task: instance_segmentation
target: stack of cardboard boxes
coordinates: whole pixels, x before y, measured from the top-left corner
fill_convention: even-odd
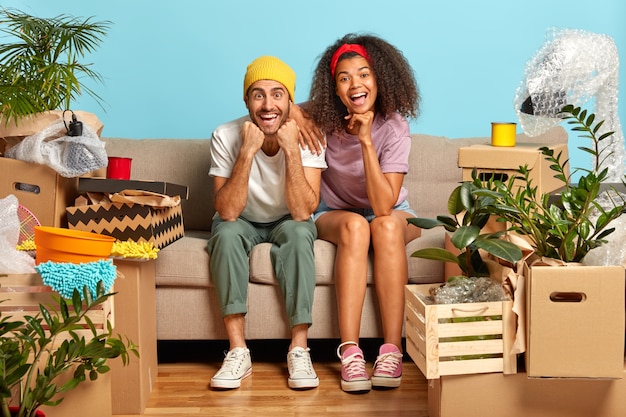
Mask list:
[[[436,352],[446,345],[446,340],[432,338],[432,332],[423,340],[424,335],[414,335],[411,312],[416,310],[416,298],[407,296],[407,351],[429,380],[429,416],[434,417],[487,417],[491,416],[576,417],[622,417],[626,411],[626,370],[624,359],[625,274],[622,266],[525,266],[522,272],[525,298],[519,313],[525,329],[525,352],[518,362],[522,367],[516,372],[489,372],[483,367],[473,371],[469,365],[463,365],[467,372],[439,372],[439,376],[433,376],[425,366],[424,351],[412,351],[410,347],[431,345],[431,350]],[[539,193],[549,193],[560,187],[537,145],[505,148],[484,144],[459,149],[459,165],[463,170],[463,180],[470,180],[473,168],[482,177],[498,176],[501,180],[509,178],[519,166],[527,164]],[[567,159],[566,145],[552,146],[556,154],[561,153],[563,160]],[[424,290],[408,285],[406,295]],[[443,369],[455,369],[446,364]],[[456,342],[467,345],[468,341]]]
[[[48,166],[3,157],[4,152],[24,138],[41,130],[62,116],[59,111],[38,115],[18,127],[11,124],[0,126],[0,199],[12,194],[17,197],[19,203],[31,211],[41,225],[74,228],[113,236],[119,239],[151,242],[158,248],[162,248],[183,236],[183,218],[180,204],[173,207],[156,207],[137,204],[115,204],[107,203],[79,206],[75,203],[88,202],[87,195],[96,193],[107,194],[131,189],[187,198],[187,187],[163,182],[109,180],[102,178],[104,170],[79,178],[64,178]],[[83,415],[86,408],[93,417],[107,417],[113,414],[141,414],[144,410],[157,375],[155,286],[154,260],[114,259],[119,274],[115,284],[116,296],[112,299],[114,308],[110,313],[111,318],[116,317],[116,332],[127,337],[139,346],[140,358],[132,356],[129,366],[123,367],[121,361],[111,361],[112,371],[92,383],[82,385],[67,395],[61,406],[45,409],[51,415]],[[17,303],[37,304],[41,293],[29,291],[22,293],[0,291],[0,299],[7,300],[4,316]],[[0,288],[13,288],[18,283],[42,285],[38,274],[12,274],[7,270],[0,278]],[[79,120],[86,122],[100,135],[103,126],[96,117],[88,113],[75,112]]]

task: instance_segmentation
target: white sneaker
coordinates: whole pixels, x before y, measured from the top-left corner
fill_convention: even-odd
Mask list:
[[[210,387],[218,389],[230,389],[239,388],[242,380],[250,375],[252,371],[250,352],[248,348],[237,347],[226,353],[225,358],[221,367],[218,371],[212,378],[210,382]]]
[[[319,380],[313,367],[310,355],[310,348],[295,347],[288,353],[287,357],[288,371],[289,371],[288,386],[293,389],[311,389],[319,386]]]

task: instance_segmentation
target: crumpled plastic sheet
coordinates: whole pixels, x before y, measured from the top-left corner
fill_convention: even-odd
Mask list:
[[[6,154],[7,157],[20,160],[49,166],[63,177],[71,178],[80,176],[107,166],[108,160],[104,142],[100,140],[96,132],[88,125],[84,123],[82,136],[57,136],[64,131],[64,120],[58,120],[35,134],[25,138],[17,145],[9,149]]]
[[[19,238],[20,228],[20,223],[17,212],[19,203],[16,196],[11,194],[0,200],[0,273],[5,274],[20,274],[35,273],[34,267],[35,261],[29,254],[16,249]]]
[[[435,289],[432,295],[436,304],[450,304],[480,302],[503,301],[510,299],[502,287],[502,284],[493,280],[488,277],[462,278],[458,278],[450,279],[446,284]]]
[[[609,177],[606,182],[618,182],[624,175],[624,137],[618,115],[617,107],[619,76],[619,59],[616,45],[611,36],[573,29],[551,29],[548,40],[526,64],[524,78],[516,91],[514,105],[521,127],[528,136],[537,136],[560,124],[562,119],[556,116],[565,104],[584,107],[585,103],[593,98],[595,102],[595,110],[587,109],[596,115],[596,123],[604,119],[604,123],[599,134],[611,131],[615,132],[611,138],[600,143],[602,155],[607,157],[601,168],[609,167]],[[522,111],[522,106],[530,98],[533,110],[530,115]],[[591,143],[581,143],[577,146],[591,146]]]

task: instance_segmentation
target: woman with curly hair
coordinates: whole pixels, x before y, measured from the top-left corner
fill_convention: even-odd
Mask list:
[[[321,202],[315,214],[319,237],[335,244],[337,248],[334,273],[338,304],[338,313],[341,341],[337,353],[342,362],[341,387],[346,392],[368,391],[372,387],[396,388],[401,384],[402,366],[401,342],[404,310],[404,286],[407,282],[408,268],[405,247],[407,242],[419,236],[419,229],[409,225],[406,219],[417,216],[407,202],[407,190],[401,185],[409,167],[408,159],[411,144],[410,129],[407,120],[418,116],[420,96],[412,69],[401,52],[383,39],[370,35],[348,34],[331,45],[321,56],[314,74],[309,100],[305,108],[319,128],[326,134],[327,147],[326,154],[328,169],[322,173]],[[371,247],[374,258],[374,279],[382,320],[384,340],[375,363],[371,380],[366,370],[364,354],[358,345],[362,310],[366,290],[368,255]]]

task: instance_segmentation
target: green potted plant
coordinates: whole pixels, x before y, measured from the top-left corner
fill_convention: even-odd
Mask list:
[[[567,170],[568,160],[547,148],[540,148],[556,178],[563,182],[562,188],[552,193],[537,193],[537,189],[529,178],[527,166],[520,167],[517,175],[505,182],[497,180],[487,181],[483,189],[475,191],[478,196],[494,199],[490,207],[491,213],[507,224],[508,229],[526,238],[535,252],[523,265],[526,311],[526,372],[531,377],[621,378],[623,374],[624,284],[624,269],[619,259],[607,259],[594,265],[583,262],[588,254],[606,244],[608,236],[615,232],[615,222],[626,209],[626,201],[613,184],[606,183],[609,168],[602,168],[603,162],[611,153],[602,143],[615,132],[600,133],[604,121],[596,122],[594,114],[575,106],[565,105],[560,112],[561,116],[582,138],[591,140],[592,145],[578,147],[594,157],[595,163],[591,169],[573,169],[570,176]],[[572,182],[572,174],[582,172],[578,182]],[[571,323],[576,325],[566,327],[562,323]]]
[[[463,182],[453,190],[448,200],[448,215],[439,215],[435,219],[423,218],[408,218],[409,223],[421,228],[428,229],[436,227],[443,227],[450,235],[450,240],[456,251],[436,247],[422,249],[415,252],[410,256],[452,263],[458,266],[463,275],[448,278],[448,285],[458,285],[463,281],[472,280],[476,278],[489,276],[489,271],[481,252],[486,253],[509,263],[513,264],[522,259],[522,253],[520,248],[514,244],[502,239],[504,231],[485,232],[485,227],[491,218],[492,211],[491,206],[496,202],[490,194],[480,194],[476,192],[484,187],[475,170],[472,173],[472,181]]]
[[[0,417],[30,417],[43,415],[38,409],[43,405],[56,407],[63,399],[63,395],[85,381],[98,379],[98,375],[110,371],[106,361],[120,356],[125,366],[128,362],[130,352],[138,355],[136,347],[131,340],[113,336],[113,330],[110,321],[106,319],[106,329],[98,330],[87,313],[103,303],[114,294],[105,292],[104,284],[100,282],[94,295],[86,285],[82,293],[75,289],[71,301],[53,295],[59,306],[50,306],[39,304],[39,312],[33,316],[25,315],[23,320],[13,318],[3,313],[0,322]],[[76,331],[84,329],[85,322],[89,330],[90,337],[86,337]],[[59,382],[59,378],[64,376],[63,383]],[[10,402],[16,405],[9,408]]]
[[[488,181],[483,188],[475,191],[478,196],[492,199],[493,203],[490,207],[490,212],[511,225],[510,230],[527,237],[537,256],[556,259],[566,262],[581,262],[589,251],[606,243],[606,237],[615,231],[610,222],[621,216],[626,208],[626,200],[609,184],[605,184],[608,174],[608,168],[600,169],[603,160],[607,158],[601,142],[612,136],[614,132],[599,133],[604,121],[595,123],[595,115],[572,105],[565,105],[560,113],[566,122],[573,126],[572,131],[581,132],[581,138],[591,139],[592,147],[582,146],[578,148],[592,155],[595,161],[592,169],[575,168],[569,176],[566,169],[568,161],[563,159],[561,154],[555,155],[552,150],[546,147],[541,148],[541,152],[549,162],[555,177],[563,182],[563,187],[557,193],[538,195],[537,188],[529,178],[529,169],[524,166],[520,167],[517,176],[513,176],[506,182],[498,180]],[[610,191],[604,194],[610,203],[607,207],[599,202],[598,198],[603,191]],[[580,171],[584,172],[576,184],[571,181],[571,176]]]
[[[16,10],[0,9],[0,31],[9,37],[10,42],[0,44],[0,123],[5,125],[12,121],[16,124],[26,116],[51,110],[70,110],[70,104],[85,91],[100,104],[102,100],[96,93],[81,82],[81,77],[101,82],[101,76],[91,69],[90,65],[79,61],[99,46],[111,23],[107,21],[94,22],[91,18],[85,19],[64,15],[48,18],[40,18]]]

